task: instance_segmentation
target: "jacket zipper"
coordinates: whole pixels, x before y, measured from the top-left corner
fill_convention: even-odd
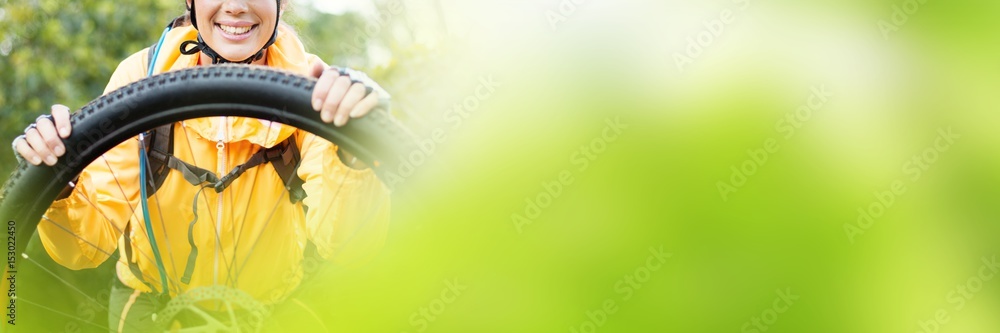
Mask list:
[[[222,233],[221,229],[222,223],[223,195],[220,191],[217,195],[216,242],[215,253],[214,259],[213,282],[217,286],[219,283],[219,264],[221,248],[221,241]],[[225,144],[224,140],[227,134],[227,117],[220,117],[218,123],[219,127],[217,133],[217,145],[216,145],[218,157],[217,175],[222,176],[226,174],[225,168],[227,163],[226,159]]]

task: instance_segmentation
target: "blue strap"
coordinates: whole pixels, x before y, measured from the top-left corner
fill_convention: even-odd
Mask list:
[[[151,245],[160,276],[162,289],[161,293],[167,293],[168,289],[166,273],[155,237],[149,215],[147,190],[146,189],[146,180],[148,168],[148,164],[146,150],[143,135],[140,135],[140,148],[138,153],[140,162],[140,180],[139,184],[141,195],[141,208],[147,235]],[[147,76],[152,76],[155,69],[155,64],[161,47],[164,42],[168,32],[173,28],[169,24],[164,30],[158,42],[153,49],[147,52],[153,52],[148,63]]]
[[[154,234],[149,215],[148,202],[146,188],[147,158],[143,135],[140,133],[140,148],[139,152],[140,166],[140,187],[141,195],[140,199],[147,236],[150,241],[154,256],[159,272],[162,287],[161,292],[168,293],[167,284],[167,280],[165,270]]]
[[[147,76],[152,76],[154,72],[156,60],[157,60],[158,56],[166,37],[168,32],[173,28],[169,24],[164,30],[161,37],[156,45],[154,50],[149,51],[154,53],[152,53],[151,61],[148,62]]]

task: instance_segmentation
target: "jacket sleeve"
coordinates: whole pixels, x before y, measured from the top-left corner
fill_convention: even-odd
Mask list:
[[[109,151],[86,167],[81,173],[74,189],[68,197],[53,203],[40,221],[37,229],[46,252],[58,263],[70,269],[96,268],[114,253],[120,236],[139,201],[138,172],[138,142],[130,138]],[[146,49],[124,60],[117,68],[105,90],[105,94],[144,77]]]
[[[297,172],[304,182],[303,188],[307,195],[303,202],[308,208],[306,216],[306,226],[310,240],[315,244],[320,255],[324,258],[336,264],[349,264],[362,262],[374,256],[384,243],[388,228],[390,212],[390,192],[371,170],[357,170],[344,165],[337,156],[337,146],[319,137],[300,131],[302,163]]]

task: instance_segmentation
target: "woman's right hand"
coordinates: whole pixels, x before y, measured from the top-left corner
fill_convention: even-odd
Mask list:
[[[23,135],[17,137],[13,143],[16,153],[35,166],[44,163],[49,166],[55,165],[60,157],[64,155],[66,150],[62,140],[68,137],[71,133],[70,112],[69,108],[63,105],[52,105],[51,110],[51,117],[44,115],[37,118],[35,123],[29,126]]]

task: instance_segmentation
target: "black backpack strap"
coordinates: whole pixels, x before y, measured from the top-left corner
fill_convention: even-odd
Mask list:
[[[148,167],[150,174],[147,178],[147,196],[152,196],[162,185],[169,172],[169,163],[172,157],[173,147],[173,137],[174,123],[155,128],[151,131],[146,133],[149,144],[147,145]]]
[[[185,284],[189,284],[192,276],[198,254],[198,248],[193,235],[195,225],[198,220],[197,205],[198,198],[203,192],[205,187],[201,187],[195,196],[192,205],[192,211],[194,216],[191,222],[189,222],[188,237],[189,245],[191,249],[186,263],[185,270],[181,278],[181,282]]]
[[[152,196],[162,186],[171,168],[180,172],[186,181],[195,186],[210,184],[219,193],[230,186],[232,182],[248,170],[266,163],[271,163],[289,194],[289,198],[292,203],[296,203],[307,197],[301,186],[305,183],[297,174],[297,170],[301,157],[296,141],[293,136],[270,148],[259,150],[249,158],[247,162],[237,166],[227,174],[220,178],[210,171],[185,162],[173,156],[173,134],[174,124],[168,124],[157,128],[147,133],[150,142],[147,147],[148,165],[150,174],[147,180],[147,196]]]
[[[297,170],[300,164],[301,158],[300,152],[294,136],[291,136],[280,144],[267,150],[278,150],[278,152],[269,152],[269,158],[268,158],[289,194],[290,202],[296,203],[304,199],[307,195],[301,186],[305,183],[297,174]]]
[[[173,133],[175,124],[171,123],[156,128],[146,134],[149,141],[147,148],[148,166],[150,175],[147,179],[147,196],[151,196],[162,186],[171,168],[180,172],[186,181],[195,186],[202,186],[208,184],[215,184],[219,182],[218,177],[212,172],[180,160],[173,155]]]
[[[248,170],[268,162],[268,156],[272,149],[261,149],[250,157],[245,163],[237,166],[228,173],[219,179],[214,185],[215,192],[221,192],[225,189],[230,186],[232,182]]]
[[[201,168],[178,159],[171,154],[167,159],[167,167],[180,172],[185,180],[192,185],[200,187],[202,186],[209,185],[213,186],[219,182],[218,177],[211,171]]]
[[[271,163],[286,189],[289,193],[289,198],[292,203],[297,203],[306,197],[304,190],[302,188],[304,181],[296,174],[301,158],[294,135],[284,141],[270,148],[259,150],[249,158],[247,162],[236,167],[229,173],[222,177],[215,183],[214,187],[217,192],[221,192],[230,185],[235,179],[239,177],[248,170],[266,163]]]

